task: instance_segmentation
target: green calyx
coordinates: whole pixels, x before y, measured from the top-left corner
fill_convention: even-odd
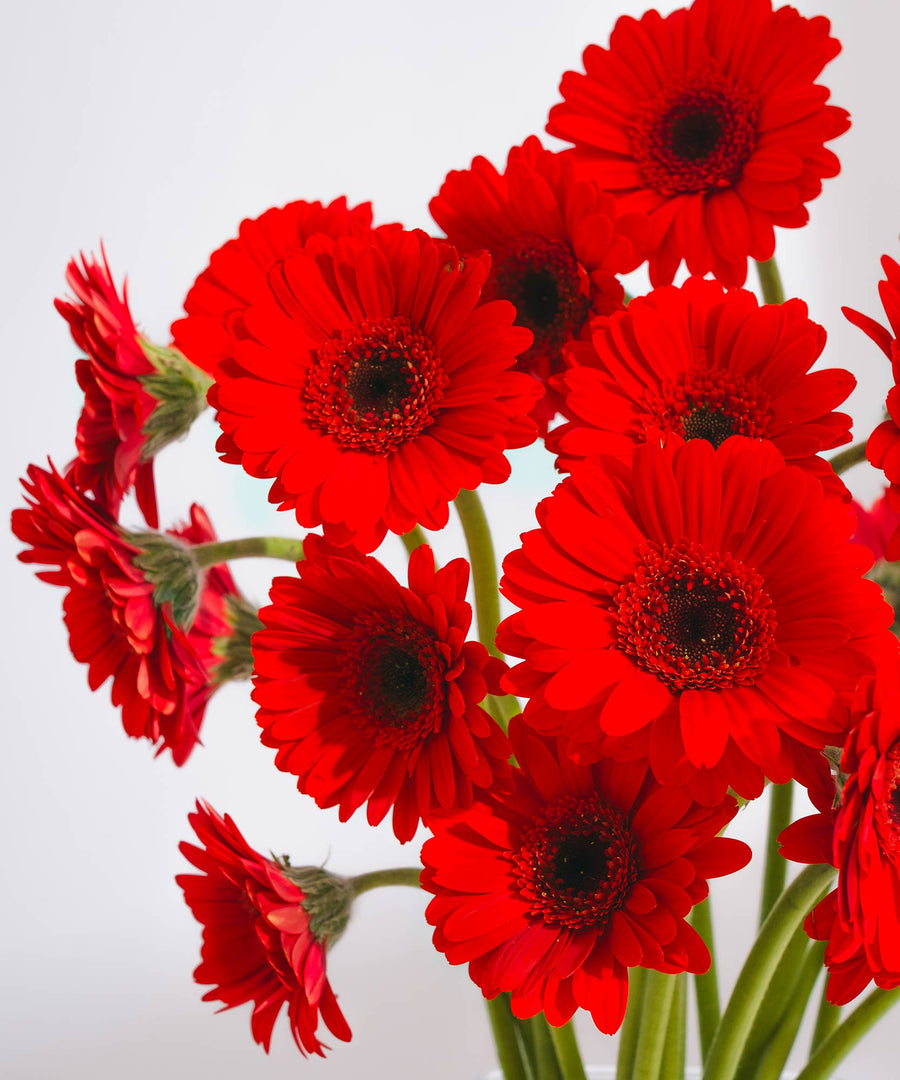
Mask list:
[[[125,535],[125,539],[140,550],[133,560],[134,564],[154,586],[153,600],[158,607],[169,604],[174,622],[183,629],[188,629],[195,617],[199,600],[200,582],[200,573],[189,546],[176,538],[159,533],[147,532]]]
[[[214,638],[212,644],[212,652],[222,660],[216,667],[213,676],[215,683],[248,680],[253,672],[253,660],[251,644],[252,635],[263,627],[256,608],[241,596],[232,594],[225,597],[226,619],[231,629],[229,635]]]
[[[299,887],[304,894],[302,905],[309,918],[310,929],[317,941],[332,944],[340,937],[349,922],[352,904],[355,894],[350,880],[331,873],[320,867],[313,866],[291,867],[285,859],[279,863],[282,872],[286,878]]]
[[[208,375],[185,358],[179,350],[157,346],[141,338],[140,344],[147,359],[154,368],[154,373],[139,377],[144,390],[156,400],[157,404],[141,431],[146,439],[142,456],[148,460],[167,444],[185,435],[195,420],[206,407],[206,395],[213,382]]]

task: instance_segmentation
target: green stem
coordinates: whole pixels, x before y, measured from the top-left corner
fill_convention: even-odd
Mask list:
[[[519,1048],[527,1076],[532,1080],[540,1080],[537,1069],[534,1026],[537,1017],[525,1019],[514,1018],[514,1023],[518,1039]]]
[[[661,1080],[683,1080],[685,1064],[686,1038],[687,990],[686,975],[676,975],[674,978],[675,986],[669,1021],[665,1039],[661,1069],[659,1075]]]
[[[866,443],[861,441],[837,453],[828,460],[835,474],[840,475],[847,471],[852,467],[866,461]]]
[[[691,924],[707,945],[710,955],[710,968],[706,973],[694,976],[694,982],[702,1060],[706,1061],[720,1018],[720,1006],[711,912],[711,900],[709,896],[703,902],[695,906],[691,914]]]
[[[781,956],[797,928],[830,885],[835,869],[827,865],[813,865],[804,868],[778,900],[762,928],[739,975],[727,1007],[723,1015],[710,1051],[703,1080],[732,1080],[761,1002]]]
[[[586,1074],[577,1043],[573,1022],[570,1021],[560,1027],[548,1026],[549,1031],[563,1080],[587,1080]]]
[[[830,1004],[827,999],[827,978],[822,988],[819,1008],[810,1046],[810,1054],[811,1056],[831,1034],[839,1024],[841,1016],[841,1007]]]
[[[419,878],[421,870],[415,867],[400,867],[373,871],[348,878],[355,897],[373,889],[386,886],[403,885],[418,887],[420,883]]]
[[[816,980],[823,969],[824,943],[814,943],[807,951],[791,990],[788,1005],[775,1031],[761,1054],[755,1071],[754,1080],[778,1080],[793,1046]]]
[[[536,1080],[564,1080],[561,1073],[552,1037],[552,1030],[542,1013],[530,1019],[529,1024],[533,1042],[534,1070]]]
[[[297,562],[304,559],[302,541],[295,539],[279,537],[250,537],[227,541],[216,541],[195,545],[190,549],[199,567],[209,567],[234,559],[248,557],[268,557]]]
[[[671,975],[652,970],[646,970],[644,978],[639,1038],[637,1044],[631,1080],[658,1080],[661,1066],[675,987],[675,978]]]
[[[759,925],[762,926],[775,903],[784,890],[786,878],[787,862],[780,852],[777,841],[780,834],[791,822],[793,798],[793,781],[785,784],[769,784],[769,815]]]
[[[414,550],[418,547],[428,543],[426,536],[420,527],[416,525],[409,532],[402,535],[401,538],[408,555],[411,555]]]
[[[796,1080],[826,1080],[840,1063],[866,1033],[900,998],[900,988],[889,991],[875,989],[832,1033],[815,1053]]]
[[[647,969],[637,966],[629,970],[628,981],[628,995],[627,1006],[623,1023],[620,1029],[615,1080],[630,1080],[638,1040],[640,1033],[640,1023],[642,1011],[644,980]]]
[[[515,1022],[510,1009],[508,994],[501,994],[486,1003],[500,1066],[504,1080],[528,1080],[527,1074],[519,1046]]]
[[[455,505],[465,536],[471,565],[479,639],[492,655],[503,657],[495,643],[496,630],[500,619],[499,595],[495,553],[489,525],[477,492],[461,489],[455,501]]]
[[[762,289],[764,302],[768,304],[783,304],[785,299],[784,291],[780,275],[774,255],[771,259],[756,263],[758,275]]]

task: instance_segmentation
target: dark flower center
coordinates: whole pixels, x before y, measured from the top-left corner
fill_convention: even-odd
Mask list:
[[[686,440],[701,438],[718,448],[731,434],[756,438],[768,436],[772,413],[769,396],[754,379],[735,376],[721,368],[698,368],[681,374],[677,379],[662,384],[656,393],[648,392],[643,404],[650,420],[645,425],[647,438],[658,438],[660,432],[677,434]]]
[[[760,575],[724,554],[708,551],[698,544],[685,541],[667,548],[646,547],[633,579],[622,585],[613,601],[618,617],[618,647],[635,658],[641,668],[654,674],[674,692],[686,689],[715,689],[752,684],[766,665],[774,642],[775,618]]]
[[[444,715],[444,667],[436,637],[418,623],[400,614],[389,612],[369,612],[358,616],[350,633],[344,642],[343,692],[351,716],[375,744],[408,750],[442,725]]]
[[[412,330],[404,317],[397,317],[378,323],[361,323],[350,327],[315,350],[302,395],[310,422],[332,434],[342,445],[376,454],[388,454],[433,423],[448,379],[430,341],[422,334]]]
[[[529,902],[531,914],[547,923],[577,929],[588,927],[602,930],[612,913],[622,907],[639,875],[637,844],[631,832],[629,820],[624,813],[603,803],[597,795],[582,796],[568,795],[546,807],[539,818],[522,834],[520,846],[512,856],[512,870],[520,895]]]
[[[664,196],[703,191],[732,185],[740,178],[743,168],[756,147],[759,103],[747,90],[712,69],[690,80],[671,86],[660,96],[647,104],[630,126],[629,135],[637,164],[649,186]]]

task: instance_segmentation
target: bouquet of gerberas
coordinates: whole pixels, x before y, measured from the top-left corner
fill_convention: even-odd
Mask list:
[[[839,49],[826,21],[762,0],[698,0],[690,9],[619,20],[607,48],[588,46],[582,72],[566,72],[546,130],[570,145],[554,153],[531,136],[498,168],[482,158],[449,176],[429,206],[444,239],[373,221],[369,206],[298,201],[243,222],[196,280],[166,348],[141,336],[103,257],[69,264],[70,299],[56,302],[84,356],[75,369],[85,400],[67,468],[30,466],[12,528],[45,580],[61,585],[71,648],[95,689],[109,680],[126,729],[182,764],[198,744],[206,706],[223,682],[252,677],[261,741],[318,806],[389,822],[401,843],[427,828],[421,869],[377,869],[352,877],[256,852],[228,816],[198,801],[179,885],[204,934],[196,980],[224,1007],[252,1004],[252,1036],[267,1049],[282,1007],[300,1052],[323,1054],[322,1028],[344,1041],[351,1033],[327,974],[327,957],[361,892],[397,883],[425,888],[435,948],[468,971],[486,999],[505,1080],[582,1080],[571,1017],[584,1009],[603,1033],[621,1031],[618,1080],[683,1077],[687,975],[694,977],[705,1080],[768,1080],[781,1074],[823,964],[828,976],[803,1080],[824,1078],[891,1003],[900,979],[900,654],[891,628],[900,550],[900,398],[890,390],[887,418],[865,442],[824,458],[850,439],[850,417],[837,411],[855,384],[846,370],[815,369],[826,336],[800,299],[784,299],[774,261],[774,226],[802,227],[808,203],[840,166],[827,144],[849,126],[816,78]],[[160,532],[153,473],[155,454],[187,430],[208,402],[217,413],[221,459],[270,484],[269,496],[307,535],[220,540],[199,505],[184,525]],[[760,933],[721,1013],[713,963],[707,880],[741,869],[751,852],[724,834],[740,803],[758,797],[773,785]],[[537,525],[505,559],[499,588],[491,534],[476,489],[508,479],[507,451],[541,438],[565,478],[536,508]],[[900,267],[886,258],[881,295],[889,327],[851,310],[846,314],[887,354],[899,379]],[[226,563],[253,555],[293,562],[259,611],[239,591]],[[891,484],[871,514],[854,506],[839,474],[865,456]],[[445,527],[452,501],[463,527],[468,555],[438,566],[422,531]],[[389,532],[402,537],[410,560],[402,583],[373,555]],[[647,262],[653,290],[630,299],[618,278]],[[794,784],[805,786],[819,813],[790,824]],[[118,516],[132,489],[145,524],[126,528]],[[764,302],[744,288],[749,257],[757,261]],[[809,865],[786,887],[786,857]],[[837,1009],[877,985],[845,1019]],[[500,622],[499,592],[517,609]]]

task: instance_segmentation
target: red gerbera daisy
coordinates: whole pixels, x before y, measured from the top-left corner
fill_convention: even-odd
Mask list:
[[[369,202],[349,209],[344,196],[328,204],[298,200],[279,208],[271,208],[256,219],[246,219],[240,225],[237,237],[229,240],[210,257],[209,265],[202,271],[189,291],[184,305],[187,316],[173,323],[171,330],[174,342],[193,362],[213,374],[220,361],[233,355],[235,336],[243,336],[242,318],[247,309],[267,296],[269,273],[287,256],[301,249],[308,239],[316,233],[323,233],[333,238],[349,235],[365,235],[371,230],[372,212]]]
[[[792,860],[814,863],[828,862],[839,868],[838,886],[813,910],[806,922],[807,933],[814,939],[828,941],[824,960],[830,974],[826,995],[831,1004],[842,1005],[857,996],[872,980],[886,990],[900,985],[900,660],[896,647],[884,650],[876,676],[862,679],[853,704],[851,729],[841,759],[842,789],[838,808],[832,808],[829,791],[815,801],[821,813],[794,823],[781,835],[782,853]]]
[[[631,302],[626,311],[593,321],[591,344],[577,343],[567,350],[572,367],[554,380],[564,398],[563,410],[571,421],[552,431],[547,446],[560,454],[558,468],[569,471],[574,461],[599,453],[629,456],[641,442],[702,438],[717,446],[733,433],[771,440],[788,462],[812,471],[837,494],[845,490],[826,460],[815,455],[850,440],[851,416],[830,411],[845,400],[856,384],[853,375],[839,368],[809,372],[825,346],[825,329],[808,319],[806,304],[792,299],[781,305],[760,305],[751,291],[727,290],[714,281],[692,278],[681,287],[664,287]]]
[[[478,704],[496,685],[505,666],[477,642],[465,641],[473,613],[465,598],[469,574],[467,561],[458,558],[436,572],[432,552],[426,545],[413,551],[409,563],[409,589],[402,587],[376,559],[333,548],[313,535],[304,542],[306,558],[298,567],[299,579],[280,577],[273,582],[270,605],[259,612],[266,629],[254,635],[255,689],[262,743],[277,749],[276,767],[298,777],[298,787],[324,807],[338,805],[344,821],[366,801],[368,822],[378,824],[393,806],[393,830],[400,841],[411,840],[421,819],[428,823],[434,813],[469,806],[476,791],[486,789],[508,773],[509,746],[502,730]]]
[[[703,439],[664,449],[649,443],[636,449],[633,465],[610,457],[583,462],[538,508],[539,530],[525,534],[523,547],[506,559],[503,592],[523,610],[502,623],[497,642],[505,652],[526,659],[505,678],[509,691],[531,697],[524,716],[537,729],[570,737],[573,753],[588,761],[607,753],[619,758],[648,754],[655,776],[664,784],[688,784],[697,799],[717,803],[729,786],[748,799],[761,793],[764,773],[777,783],[793,777],[812,782],[823,746],[841,741],[846,721],[837,695],[851,692],[859,676],[871,669],[871,638],[883,633],[891,618],[877,585],[861,577],[872,561],[867,549],[847,543],[854,517],[846,504],[825,497],[820,483],[798,468],[787,467],[771,444],[733,437],[716,450]]]
[[[576,180],[573,161],[567,156],[551,153],[533,136],[509,152],[506,171],[501,175],[484,157],[475,157],[469,170],[449,172],[438,196],[429,203],[433,218],[460,252],[488,249],[492,260],[484,297],[510,300],[517,308],[517,323],[533,332],[534,344],[520,356],[517,366],[545,383],[561,366],[561,346],[581,336],[591,315],[608,313],[623,307],[624,291],[616,276],[633,270],[642,262],[648,224],[644,215],[617,216],[615,199],[589,180]],[[556,396],[549,391],[536,407],[535,417],[544,429],[557,410]]]
[[[894,383],[885,399],[888,416],[871,434],[866,445],[866,457],[874,467],[883,470],[889,483],[888,504],[892,511],[900,512],[900,384],[900,291],[900,265],[887,256],[882,256],[882,264],[886,277],[879,284],[879,293],[890,327],[890,331],[869,317],[844,306],[842,310],[849,321],[864,331],[881,349],[891,362]],[[885,544],[885,557],[892,562],[900,559],[900,528],[897,528]]]
[[[348,1042],[352,1035],[326,975],[326,952],[346,921],[346,916],[317,917],[307,893],[290,878],[295,871],[260,855],[249,846],[228,815],[222,817],[208,804],[197,802],[197,811],[188,818],[203,847],[182,842],[179,849],[202,874],[181,874],[176,879],[195,918],[204,926],[201,962],[193,974],[196,982],[214,987],[203,996],[204,1001],[221,1001],[225,1009],[253,1001],[252,1036],[268,1053],[274,1022],[285,1005],[293,1037],[301,1052],[323,1055],[328,1047],[316,1036],[320,1019],[335,1037]]]
[[[154,585],[137,565],[143,549],[123,532],[101,507],[78,492],[52,468],[49,472],[30,465],[25,486],[29,508],[12,511],[12,531],[30,548],[19,555],[20,561],[57,567],[37,573],[41,579],[68,589],[63,605],[71,650],[77,661],[87,664],[89,685],[94,690],[112,677],[112,703],[122,708],[123,727],[129,736],[146,738],[170,751],[177,766],[184,763],[198,739],[207,677],[184,630],[174,622],[168,605],[158,606],[154,599]]]
[[[603,761],[591,766],[573,765],[552,741],[533,734],[515,717],[509,732],[518,767],[514,772],[514,791],[477,802],[469,812],[434,824],[435,836],[422,847],[422,887],[434,894],[425,917],[435,927],[434,944],[454,964],[469,963],[470,976],[489,999],[508,991],[514,1016],[530,1017],[543,1010],[553,1026],[567,1022],[578,1007],[589,1010],[599,1030],[612,1034],[619,1028],[627,1005],[628,967],[643,966],[666,972],[705,972],[710,958],[701,937],[684,921],[692,906],[707,897],[707,878],[735,872],[749,861],[750,851],[742,842],[715,836],[736,812],[733,798],[712,809],[693,803],[683,789],[661,788],[652,782],[645,764]]]
[[[682,257],[693,274],[711,272],[726,284],[739,285],[745,280],[747,256],[767,260],[774,252],[773,226],[800,227],[809,219],[805,204],[820,193],[822,178],[837,175],[840,162],[823,144],[846,131],[850,121],[845,110],[826,104],[829,91],[813,81],[840,50],[840,43],[829,36],[830,24],[824,17],[806,19],[790,6],[773,11],[771,0],[698,0],[688,9],[680,9],[663,18],[654,10],[637,19],[621,17],[613,30],[608,50],[592,44],[584,52],[585,73],[566,72],[559,89],[565,101],[551,110],[547,131],[570,142],[580,167],[619,199],[622,211],[647,211],[655,228],[655,248],[649,261],[652,284],[670,284]]]
[[[852,504],[857,516],[857,525],[853,538],[855,542],[863,544],[871,550],[877,562],[886,560],[886,549],[891,538],[900,526],[900,513],[890,505],[889,490],[885,489],[880,497],[867,510],[854,500]]]
[[[373,551],[388,530],[403,534],[417,524],[439,530],[448,520],[448,505],[461,489],[505,480],[510,472],[505,450],[532,442],[536,427],[526,416],[541,392],[536,381],[512,369],[516,355],[530,343],[529,331],[511,325],[516,311],[506,302],[478,303],[490,263],[486,253],[460,260],[453,246],[420,233],[382,227],[367,238],[348,237],[334,242],[320,234],[270,273],[271,297],[247,312],[243,320],[249,336],[236,344],[235,360],[223,362],[210,395],[224,433],[217,444],[226,461],[240,462],[250,475],[276,478],[269,499],[291,509],[304,527],[322,525],[329,540]]]

